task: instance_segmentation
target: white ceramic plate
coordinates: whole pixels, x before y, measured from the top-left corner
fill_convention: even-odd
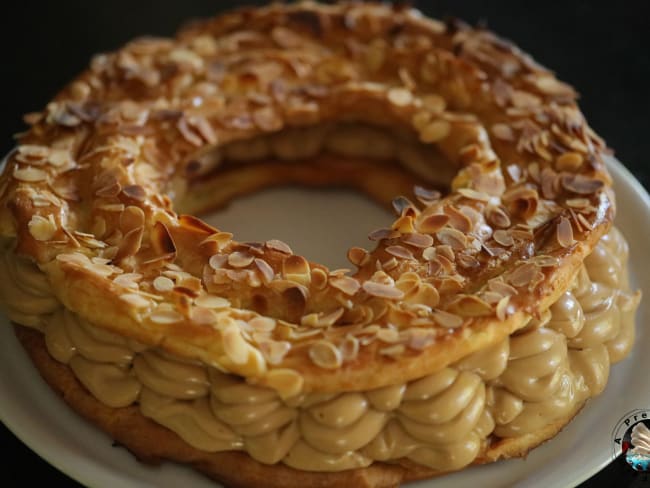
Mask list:
[[[616,182],[618,205],[617,225],[621,228],[631,244],[632,279],[646,296],[638,312],[636,346],[628,359],[614,367],[605,392],[595,399],[556,437],[531,453],[525,460],[512,460],[469,469],[440,479],[416,483],[413,488],[465,486],[498,487],[502,486],[543,487],[575,486],[603,468],[612,458],[611,432],[618,420],[632,408],[650,408],[650,384],[645,373],[650,370],[650,356],[640,345],[650,343],[650,330],[644,325],[650,322],[650,262],[644,252],[650,239],[650,197],[628,171],[618,162],[610,161],[610,168]],[[95,487],[173,487],[214,488],[215,484],[189,469],[168,463],[154,468],[140,464],[125,449],[112,447],[111,439],[80,418],[59,399],[41,379],[14,336],[8,320],[0,315],[0,419],[26,444],[47,461],[81,483]],[[264,192],[238,200],[224,212],[211,216],[208,220],[218,227],[234,231],[238,240],[258,240],[274,237],[290,242],[295,250],[332,267],[346,267],[345,250],[352,245],[367,245],[366,232],[391,222],[389,215],[361,196],[343,190],[322,190],[281,189]]]

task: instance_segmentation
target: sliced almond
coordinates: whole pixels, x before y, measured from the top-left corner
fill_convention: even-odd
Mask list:
[[[556,230],[556,238],[559,245],[564,248],[569,247],[575,243],[573,236],[573,229],[571,224],[569,220],[565,217],[561,217],[557,225]]]
[[[402,291],[395,287],[390,285],[381,284],[376,282],[370,281],[366,281],[363,285],[364,291],[370,295],[383,298],[392,299],[399,299],[403,298],[404,294]]]
[[[309,356],[313,363],[322,368],[327,369],[335,369],[340,367],[343,359],[341,353],[337,347],[329,341],[323,340],[318,340],[309,348]]]
[[[441,326],[447,328],[457,328],[463,325],[463,318],[457,315],[441,310],[434,310],[432,314],[434,320]]]

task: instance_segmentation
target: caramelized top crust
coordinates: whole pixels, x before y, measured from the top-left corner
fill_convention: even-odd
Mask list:
[[[22,136],[0,179],[0,233],[15,240],[15,253],[31,257],[47,275],[63,304],[97,326],[246,377],[290,396],[303,391],[335,391],[369,389],[410,380],[435,371],[472,352],[498,342],[564,293],[582,261],[610,226],[615,212],[610,180],[603,163],[604,144],[587,125],[575,102],[576,92],[509,43],[486,31],[455,22],[446,25],[423,17],[417,10],[370,4],[325,5],[303,3],[237,11],[187,26],[173,39],[137,39],[115,53],[95,56],[89,69],[66,87],[41,113],[28,116],[31,129]],[[218,146],[287,128],[353,120],[415,134],[423,143],[434,144],[458,171],[447,197],[418,187],[419,205],[400,197],[393,202],[398,216],[391,227],[371,233],[375,250],[351,249],[348,258],[359,269],[352,275],[308,261],[282,242],[244,243],[194,217],[173,212],[177,182],[200,175],[200,159]]]

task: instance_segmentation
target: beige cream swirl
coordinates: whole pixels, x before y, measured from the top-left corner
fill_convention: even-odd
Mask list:
[[[640,299],[640,292],[630,293],[627,272],[628,246],[621,233],[615,227],[596,245],[592,254],[586,259],[577,276],[575,284],[550,307],[550,313],[510,338],[510,358],[505,372],[488,386],[488,403],[497,423],[495,434],[502,437],[514,436],[533,431],[544,424],[569,413],[585,400],[602,392],[609,376],[610,364],[624,358],[634,343],[634,315]]]
[[[485,385],[477,374],[446,367],[444,370],[407,384],[403,392],[403,399],[396,412],[395,416],[362,452],[374,459],[384,461],[406,457],[420,464],[436,469],[456,469],[470,463],[477,455],[482,441],[492,429],[490,424],[491,420],[485,413]],[[482,367],[489,369],[490,361]],[[466,364],[471,364],[472,360],[468,360]]]
[[[488,386],[493,390],[489,396],[494,417],[497,423],[494,432],[498,437],[513,437],[534,431],[555,420],[566,417],[573,409],[578,399],[573,391],[573,377],[569,367],[566,340],[565,336],[551,329],[541,327],[510,337],[510,358],[507,368],[501,376]],[[504,411],[494,411],[498,407]]]
[[[0,245],[0,277],[0,300],[9,318],[16,323],[40,329],[43,325],[43,318],[62,306],[53,293],[48,279],[32,261],[15,255],[11,250],[7,242],[4,246]]]
[[[131,371],[131,362],[135,353],[133,349],[137,345],[119,336],[92,326],[67,309],[61,308],[47,319],[45,329],[45,342],[49,352],[55,359],[68,364],[81,383],[102,403],[115,408],[131,405],[138,399],[141,388],[141,384]]]

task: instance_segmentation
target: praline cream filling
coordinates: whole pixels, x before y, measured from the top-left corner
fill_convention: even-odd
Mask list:
[[[43,330],[48,351],[56,360],[68,364],[78,379],[100,402],[115,408],[138,403],[141,413],[175,432],[190,445],[204,451],[242,450],[261,463],[284,463],[299,470],[334,471],[366,466],[375,461],[393,462],[405,458],[437,470],[456,470],[472,462],[493,441],[534,432],[574,413],[585,400],[603,391],[611,364],[626,356],[634,342],[634,315],[639,296],[629,291],[627,273],[627,243],[615,228],[600,241],[583,266],[572,288],[541,316],[499,344],[473,354],[440,371],[411,382],[369,391],[326,394],[311,393],[283,400],[274,392],[195,362],[189,362],[98,329],[62,307],[53,294],[44,275],[34,265],[6,251],[0,260],[0,269],[7,278],[0,283],[0,297],[13,321]]]

